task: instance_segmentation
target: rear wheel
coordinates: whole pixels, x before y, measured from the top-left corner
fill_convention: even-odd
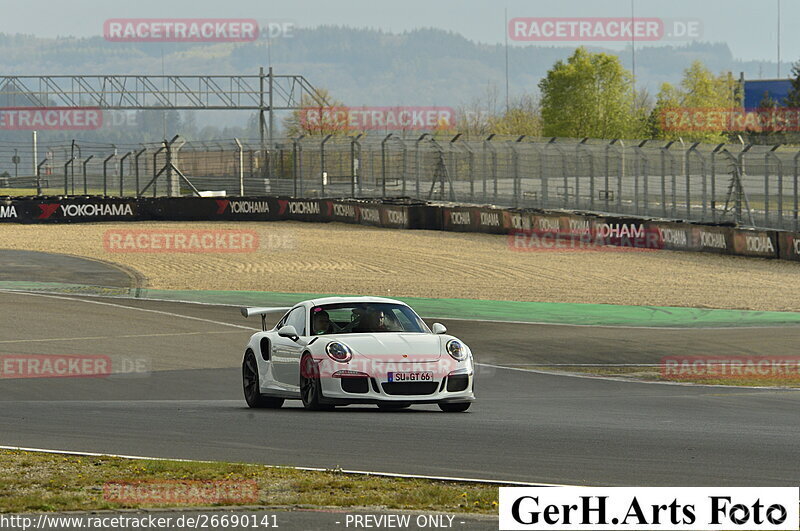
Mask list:
[[[258,368],[255,356],[252,351],[248,350],[243,360],[242,371],[244,396],[249,407],[254,408],[281,408],[285,399],[265,396],[260,392]]]
[[[392,411],[395,410],[400,410],[408,408],[411,406],[411,403],[401,403],[387,402],[378,403],[378,408],[382,410]]]
[[[439,403],[438,405],[441,410],[445,412],[463,412],[469,409],[471,402],[456,402],[450,403],[444,402],[446,403]]]
[[[310,410],[329,410],[334,408],[331,405],[323,404],[323,399],[318,365],[310,354],[306,354],[301,359],[300,389],[302,401],[305,409]]]

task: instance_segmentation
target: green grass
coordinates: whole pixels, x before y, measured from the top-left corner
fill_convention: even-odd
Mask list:
[[[425,318],[448,318],[607,326],[631,326],[692,328],[713,327],[765,326],[800,326],[800,312],[778,311],[765,311],[597,304],[536,302],[400,297]],[[235,305],[240,306],[289,306],[303,300],[337,294],[282,293],[272,292],[208,290],[169,290],[142,288],[119,288],[48,282],[0,281],[0,289],[76,293]]]
[[[497,486],[485,484],[384,477],[342,473],[334,471],[320,472],[244,464],[120,459],[111,457],[91,457],[8,450],[0,450],[0,513],[205,506],[214,505],[266,505],[274,507],[327,507],[350,508],[362,507],[459,513],[496,514],[499,491]],[[131,499],[122,501],[107,495],[104,486],[108,483],[144,482],[144,486],[165,486],[198,481],[203,485],[214,485],[207,482],[256,482],[257,499],[226,500],[220,504],[173,500],[161,503]]]

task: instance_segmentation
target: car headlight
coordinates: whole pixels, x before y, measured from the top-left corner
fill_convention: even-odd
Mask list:
[[[352,357],[352,352],[349,347],[337,341],[334,341],[327,344],[325,348],[326,352],[331,359],[337,362],[347,363]]]
[[[454,339],[450,339],[446,345],[446,349],[449,355],[454,359],[458,361],[462,361],[466,359],[467,353],[465,346],[459,341]]]

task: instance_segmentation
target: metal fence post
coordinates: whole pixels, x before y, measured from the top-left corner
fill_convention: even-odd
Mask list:
[[[243,147],[241,143],[238,138],[234,138],[234,141],[237,147],[237,151],[239,191],[239,197],[244,196],[244,172],[243,161],[244,163],[243,154]]]
[[[163,141],[161,147],[153,153],[153,177],[152,181],[153,189],[153,197],[157,197],[157,178],[158,174],[157,163],[157,157],[162,151],[166,150],[166,141]],[[146,190],[147,186],[142,190],[142,194]]]
[[[755,226],[754,220],[745,191],[743,186],[741,169],[743,166],[743,159],[744,153],[752,147],[751,143],[736,157],[725,148],[722,152],[723,155],[727,156],[732,163],[733,171],[729,188],[729,192],[735,193],[734,205],[735,211],[735,221],[741,224],[742,216],[742,203],[744,202],[748,212],[750,222],[750,226]],[[726,212],[727,210],[728,200],[726,200]]]
[[[108,196],[107,189],[108,188],[107,184],[107,165],[110,160],[117,155],[113,153],[107,157],[103,162],[103,196],[106,197]]]
[[[660,152],[661,158],[661,194],[662,218],[667,218],[666,180],[666,158],[667,152],[671,146],[676,141],[671,141],[662,147]],[[672,165],[672,159],[670,155],[670,165]],[[674,208],[674,202],[673,204],[673,210]]]
[[[428,133],[424,133],[418,137],[415,142],[415,167],[416,195],[417,198],[420,198],[421,178],[422,167],[421,166],[421,155],[420,144],[423,139],[429,135]]]
[[[738,170],[736,175],[738,176],[737,211],[741,218],[742,200],[747,208],[751,226],[755,226],[752,212],[744,185],[743,179],[745,175],[745,154],[755,145],[751,143],[746,145],[734,160],[738,162]]]
[[[356,147],[357,145],[359,154],[358,163],[360,168],[361,150],[359,139],[363,136],[362,132],[355,137],[351,139],[351,158],[350,162],[351,178],[351,196],[356,198],[356,188],[358,177],[356,163]]]
[[[82,152],[80,147],[73,139],[72,144],[72,150],[71,157],[75,158],[79,161],[82,157]],[[71,192],[73,196],[75,193],[75,186],[74,163],[70,167],[71,187]],[[73,156],[76,149],[78,153],[77,157]]]
[[[298,182],[302,177],[301,169],[302,157],[302,147],[299,142],[307,135],[303,134],[292,140],[293,144],[293,196],[298,198]]]
[[[320,145],[320,182],[321,186],[320,191],[320,197],[325,197],[325,189],[327,182],[327,175],[325,169],[325,145],[330,139],[333,135],[329,133],[325,138],[321,140]]]
[[[41,170],[42,166],[46,163],[48,159],[44,158],[36,167],[37,187],[37,195],[40,196],[42,195],[41,176]],[[34,130],[34,136],[36,133]],[[34,165],[36,162],[34,159]]]
[[[474,153],[472,149],[468,143],[462,141],[462,144],[467,151],[468,155],[468,162],[469,184],[469,193],[470,201],[475,202],[474,177],[475,177],[474,173],[475,169],[474,158]]]
[[[70,158],[64,165],[64,196],[69,195],[68,182],[68,175],[69,169],[71,165],[74,160],[74,158]]]
[[[701,198],[702,204],[701,217],[702,221],[706,219],[707,211],[707,180],[705,159],[696,149],[701,142],[695,142],[689,149],[687,152],[686,161],[686,182],[687,190],[686,194],[687,208],[687,219],[690,219],[691,205],[691,199],[689,185],[689,176],[691,169],[691,155],[693,154],[697,156],[701,166],[701,175],[702,191]]]
[[[139,158],[142,154],[146,152],[146,148],[142,148],[141,150],[136,153],[134,157],[135,179],[135,183],[136,197],[140,196],[139,189],[140,191],[140,175]]]
[[[407,183],[406,185],[407,175],[407,149],[406,144],[403,138],[399,136],[398,140],[400,141],[402,148],[402,163],[401,167],[402,179],[402,186],[401,195],[405,197],[406,195]]]
[[[420,145],[421,141],[427,137],[432,136],[428,133],[424,133],[415,141],[415,162],[416,184],[416,197],[421,198],[420,186],[421,176]]]
[[[525,139],[526,135],[522,135],[517,138],[513,144],[511,144],[512,156],[513,180],[514,206],[517,207],[522,197],[522,190],[519,166],[519,155],[516,147],[522,144],[520,143]]]
[[[604,147],[604,161],[605,165],[604,172],[604,211],[609,212],[610,190],[610,170],[609,153],[612,148],[616,149],[615,145],[620,139],[613,139]],[[591,203],[592,209],[594,206],[594,178],[592,178],[590,185],[592,198]],[[621,199],[621,175],[618,174],[618,191],[617,196]]]
[[[448,170],[445,160],[443,149],[437,144],[443,166],[443,171],[439,177],[440,191],[440,198],[443,202],[445,199],[445,179],[449,177],[449,172],[453,169]],[[452,150],[452,146],[449,146],[451,150]],[[451,161],[451,167],[452,165],[452,159]]]
[[[530,149],[535,154],[538,165],[538,160],[541,159],[541,154],[540,143],[536,142],[531,142],[526,144],[526,149]],[[541,185],[542,181],[541,179],[541,175],[539,175],[539,190],[535,191],[536,200],[536,204],[538,208],[543,208],[542,200]],[[533,184],[536,180],[536,172],[531,167],[530,173],[530,177]]]
[[[491,170],[493,185],[493,202],[497,202],[498,192],[497,162],[497,156],[495,148],[491,141],[496,135],[491,133],[484,141],[484,148],[488,147],[491,153]],[[486,177],[484,175],[484,193],[486,193],[486,186],[485,181]]]
[[[556,143],[556,137],[552,137],[545,147],[548,148],[552,146],[560,155],[560,160],[561,176],[563,183],[563,201],[562,208],[568,208],[569,194],[568,190],[569,186],[566,164],[566,155],[561,146]]]
[[[637,215],[641,212],[647,213],[649,210],[649,160],[644,148],[648,141],[644,140],[633,148],[637,156],[637,174],[634,183],[635,189],[634,193],[635,203],[635,211]],[[639,178],[640,174],[642,178],[641,189],[642,187],[642,207],[639,206]]]
[[[623,184],[623,180],[625,176],[625,151],[626,147],[623,140],[619,139],[620,148],[620,157],[618,166],[617,183],[617,195],[616,199],[617,207],[620,212],[622,211],[622,200]]]
[[[580,190],[580,158],[579,151],[583,151],[588,155],[589,169],[588,175],[590,178],[590,208],[594,208],[594,190],[595,188],[594,177],[593,158],[589,149],[586,143],[589,139],[589,137],[584,137],[576,146],[576,154],[575,199],[575,206],[580,208],[580,198],[579,194]]]
[[[518,156],[516,147],[518,141],[510,144],[512,169],[513,174],[512,177],[512,204],[514,208],[519,208],[519,190],[518,167]]]
[[[119,162],[120,166],[119,167],[120,187],[119,189],[120,193],[120,197],[124,197],[124,191],[123,187],[124,181],[124,161],[134,152],[130,151],[121,157]]]
[[[82,164],[83,185],[84,195],[88,195],[88,191],[87,166],[88,162],[95,156],[91,155],[85,159]]]
[[[770,159],[774,160],[777,166],[778,193],[777,204],[778,225],[783,229],[783,206],[782,202],[783,188],[782,176],[783,178],[782,162],[775,152],[782,144],[777,144],[770,149],[765,155],[764,190],[765,188],[764,209],[764,226],[769,227],[769,223],[770,211],[769,207],[770,203],[769,188],[769,163]]]
[[[448,145],[449,163],[449,167],[447,171],[447,175],[449,179],[450,188],[451,192],[451,196],[454,195],[454,184],[458,178],[458,163],[455,143],[462,135],[460,132],[450,139]],[[441,189],[442,195],[442,199],[444,199],[444,188]]]
[[[711,160],[711,199],[710,204],[712,216],[712,222],[717,223],[716,194],[716,154],[724,147],[725,143],[719,143],[712,151],[710,156]]]
[[[798,216],[799,204],[798,206],[799,199],[798,195],[800,191],[798,187],[798,183],[800,155],[800,151],[798,151],[793,158],[793,194],[794,198],[793,203],[793,229],[796,233],[798,230]]]
[[[382,193],[382,197],[386,198],[386,177],[387,165],[386,142],[394,135],[390,132],[381,142],[381,165],[382,187],[381,186]]]
[[[542,177],[543,195],[545,199],[545,207],[549,202],[548,188],[549,174],[549,170],[546,165],[547,156],[549,153],[550,147],[556,142],[556,137],[552,137],[544,146],[543,154],[540,160],[540,174]]]
[[[165,177],[166,175],[166,195],[169,197],[173,196],[173,187],[172,178],[173,174],[172,167],[172,154],[171,143],[164,139],[165,149],[165,158],[166,162],[165,166],[166,170]],[[222,157],[222,150],[221,155]]]
[[[170,188],[169,196],[181,196],[181,183],[180,179],[181,175],[178,162],[181,148],[185,145],[186,141],[179,135],[175,135],[169,142],[169,147],[167,151],[167,156],[170,164],[167,170]],[[173,154],[172,146],[179,140],[180,140]],[[173,167],[179,175],[177,176],[173,174]]]

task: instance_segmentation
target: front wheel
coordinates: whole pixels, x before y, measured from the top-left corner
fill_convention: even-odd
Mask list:
[[[307,354],[301,358],[300,391],[303,404],[305,409],[310,410],[329,410],[334,408],[322,402],[323,399],[319,372],[319,368],[311,355]]]
[[[463,412],[469,409],[471,402],[454,402],[450,403],[444,402],[446,403],[439,403],[438,405],[441,410],[445,412]]]
[[[252,351],[248,350],[243,361],[242,370],[244,395],[247,403],[250,408],[281,408],[285,399],[265,396],[260,392],[258,368],[255,356]]]

